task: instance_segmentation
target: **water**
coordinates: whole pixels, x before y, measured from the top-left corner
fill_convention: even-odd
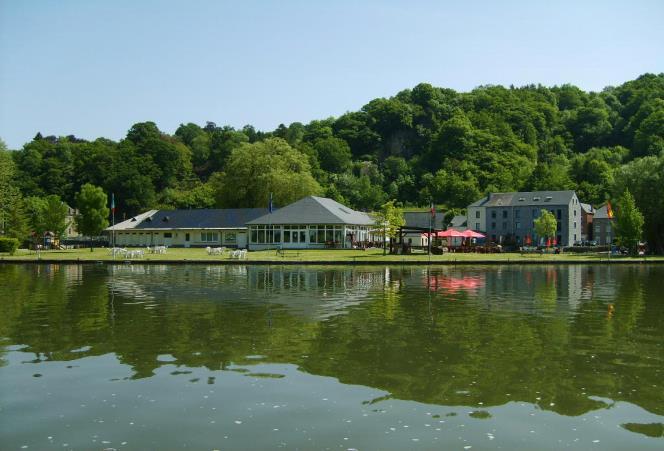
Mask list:
[[[497,449],[663,449],[664,436],[664,266],[590,266],[390,267],[320,267],[96,265],[0,265],[0,449]]]

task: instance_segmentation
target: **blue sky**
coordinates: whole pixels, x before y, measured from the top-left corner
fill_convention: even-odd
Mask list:
[[[90,139],[102,136],[120,140],[133,123],[152,120],[164,131],[172,134],[180,123],[209,121],[239,127],[250,123],[259,129],[272,130],[280,123],[305,122],[356,110],[375,97],[388,97],[422,82],[466,92],[481,84],[574,84],[586,90],[599,90],[608,85],[616,85],[646,72],[664,72],[664,2],[660,1],[385,1],[201,1],[0,0],[0,137],[12,148],[19,148],[36,134],[69,135]]]

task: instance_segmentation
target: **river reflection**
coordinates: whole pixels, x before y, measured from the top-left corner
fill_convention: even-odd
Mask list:
[[[328,384],[330,377],[344,385],[366,387],[361,396],[352,398],[369,415],[384,413],[387,404],[401,401],[443,407],[451,414],[461,407],[472,421],[499,424],[516,419],[500,410],[526,404],[539,412],[579,418],[598,412],[632,412],[615,420],[627,438],[614,437],[616,444],[660,445],[664,410],[664,297],[664,266],[607,266],[369,267],[90,265],[0,265],[0,378],[2,382],[0,425],[12,414],[12,402],[22,406],[20,397],[7,395],[10,385],[28,393],[35,384],[60,379],[55,386],[40,386],[63,392],[77,390],[67,382],[94,358],[107,371],[90,373],[107,383],[137,381],[166,387],[165,377],[186,378],[186,383],[213,386],[231,383],[231,373],[258,381],[296,404],[312,384]],[[364,441],[366,447],[398,448],[396,442]],[[539,442],[520,442],[517,435],[502,445],[517,447]],[[337,445],[319,438],[317,448]],[[0,434],[13,437],[7,426],[0,426]],[[238,386],[247,395],[257,388]],[[547,417],[546,424],[555,424],[558,417]],[[23,414],[30,416],[30,407],[23,405]],[[303,385],[301,393],[289,380]],[[290,440],[306,448],[307,442]],[[263,444],[275,448],[280,441]],[[320,421],[330,414],[320,411]],[[540,447],[556,448],[559,442]],[[430,425],[437,418],[430,412]]]

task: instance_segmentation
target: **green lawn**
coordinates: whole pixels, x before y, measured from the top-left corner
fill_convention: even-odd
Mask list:
[[[325,262],[329,261],[342,262],[389,262],[400,263],[404,261],[420,261],[425,264],[429,259],[427,254],[395,255],[388,255],[384,256],[382,250],[376,249],[369,250],[303,250],[299,251],[291,250],[285,251],[285,256],[277,255],[274,250],[249,252],[245,261],[249,263],[253,261]],[[496,261],[534,261],[538,262],[569,261],[591,261],[606,260],[609,256],[605,254],[535,254],[504,253],[500,254],[468,254],[457,254],[433,255],[430,258],[432,262]],[[88,249],[42,251],[39,256],[33,251],[21,249],[13,257],[5,253],[0,253],[0,258],[7,261],[14,260],[49,260],[114,261],[113,257],[107,249],[96,249],[92,252]],[[208,256],[204,248],[172,248],[165,254],[145,254],[144,258],[131,259],[136,261],[231,261],[228,252],[223,256]],[[643,261],[643,257],[636,259],[632,259],[624,257],[610,257],[615,260],[628,260]],[[664,260],[664,257],[647,257],[647,261]],[[114,260],[123,261],[127,259],[119,256]]]

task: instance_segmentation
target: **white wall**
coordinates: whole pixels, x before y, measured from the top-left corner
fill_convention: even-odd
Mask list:
[[[176,247],[198,247],[215,246],[238,247],[246,247],[246,229],[210,229],[206,230],[194,229],[179,229],[177,230],[147,231],[132,230],[120,231],[115,231],[115,237],[117,246],[144,247],[158,245],[164,245]],[[212,241],[204,241],[201,234],[208,232],[217,233],[217,239]],[[189,233],[189,241],[186,240]],[[170,233],[170,237],[166,236]]]

